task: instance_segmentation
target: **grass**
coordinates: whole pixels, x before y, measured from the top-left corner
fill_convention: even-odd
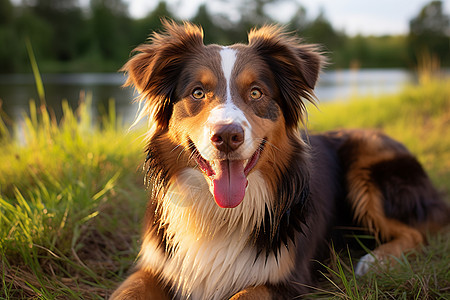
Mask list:
[[[147,197],[139,169],[144,156],[140,130],[128,133],[111,105],[107,114],[99,119],[94,119],[90,109],[91,96],[87,95],[75,113],[63,102],[64,117],[58,123],[44,105],[40,107],[31,102],[29,115],[24,117],[24,121],[13,125],[13,130],[5,126],[4,118],[0,118],[0,256],[0,299],[102,299],[108,296],[116,284],[122,280],[136,256],[139,246],[139,229]],[[450,80],[437,80],[410,87],[395,95],[322,104],[320,110],[310,107],[309,124],[312,132],[346,127],[377,128],[405,143],[425,166],[437,187],[446,194],[450,194]],[[420,251],[401,258],[397,264],[371,273],[361,278],[355,278],[351,262],[357,259],[352,252],[339,252],[326,266],[321,284],[316,293],[307,297],[345,299],[450,299],[450,278],[449,233],[447,231],[430,238],[430,243]]]
[[[64,117],[57,125],[45,107],[38,108],[34,103],[29,104],[31,113],[15,130],[20,139],[15,138],[2,126],[0,153],[2,160],[0,167],[0,298],[13,299],[47,299],[76,298],[89,299],[104,298],[119,280],[125,268],[131,265],[137,250],[136,242],[141,220],[141,211],[146,197],[137,170],[142,152],[142,147],[137,134],[126,134],[126,128],[120,125],[112,105],[108,115],[99,120],[92,120],[88,96],[75,113],[63,102]]]
[[[312,287],[313,292],[303,298],[310,299],[344,299],[348,300],[373,299],[449,299],[450,293],[450,255],[450,235],[447,229],[430,238],[428,244],[417,251],[406,254],[391,265],[385,266],[375,265],[373,270],[361,278],[355,277],[352,265],[352,258],[355,254],[348,251],[344,254],[334,252],[334,257],[328,264],[324,265],[326,271],[322,273],[323,277],[318,287]]]

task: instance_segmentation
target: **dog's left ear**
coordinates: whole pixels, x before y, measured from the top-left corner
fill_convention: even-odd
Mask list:
[[[280,90],[281,98],[279,103],[284,113],[287,126],[297,126],[302,117],[306,112],[304,103],[302,99],[304,99],[314,103],[314,95],[313,90],[318,79],[321,68],[325,63],[325,59],[321,54],[317,45],[302,44],[301,40],[297,37],[288,35],[279,26],[265,26],[257,30],[253,30],[248,34],[249,46],[255,49],[258,54],[265,60],[275,77],[276,82]]]

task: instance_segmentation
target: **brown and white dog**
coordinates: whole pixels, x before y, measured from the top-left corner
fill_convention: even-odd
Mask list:
[[[354,222],[386,242],[361,259],[356,269],[357,274],[364,274],[372,262],[398,256],[424,242],[423,231],[448,221],[448,209],[439,197],[422,167],[404,146],[380,133],[369,131],[338,131],[315,136],[302,136],[299,126],[305,117],[305,101],[314,101],[313,90],[324,60],[315,46],[301,44],[300,40],[284,33],[277,26],[266,26],[250,32],[248,45],[238,44],[226,47],[203,44],[203,31],[198,27],[188,23],[181,25],[166,21],[164,32],[153,35],[149,42],[135,48],[136,53],[122,69],[128,74],[127,85],[134,85],[141,95],[145,114],[151,118],[145,167],[147,181],[152,193],[147,210],[139,258],[135,272],[112,294],[112,299],[289,299],[306,292],[305,286],[312,284],[313,262],[328,245],[331,228],[340,222]]]

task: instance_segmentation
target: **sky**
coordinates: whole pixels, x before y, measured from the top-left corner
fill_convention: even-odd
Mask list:
[[[280,0],[277,4],[267,8],[267,12],[278,21],[285,22],[295,13],[299,4],[306,8],[308,18],[314,18],[323,10],[327,19],[331,22],[334,28],[341,30],[350,35],[362,34],[365,35],[383,35],[388,34],[392,35],[408,33],[409,27],[409,20],[416,16],[424,5],[430,2],[430,0]],[[237,3],[242,2],[239,0],[166,0],[170,8],[178,17],[183,19],[192,17],[196,12],[199,5],[206,2],[208,9],[213,13],[225,13],[232,19],[236,19],[239,14]],[[143,17],[157,5],[158,0],[125,0],[129,6],[130,14],[134,17]],[[450,0],[444,0],[444,12],[450,15]]]

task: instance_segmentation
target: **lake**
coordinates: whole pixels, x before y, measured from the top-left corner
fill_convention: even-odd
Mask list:
[[[61,103],[63,99],[67,100],[71,107],[76,108],[80,98],[80,93],[92,93],[94,114],[106,108],[110,98],[114,99],[118,113],[127,123],[131,123],[136,115],[138,105],[132,101],[137,96],[131,88],[121,88],[125,80],[125,75],[118,73],[82,73],[78,74],[42,74],[44,85],[47,105],[52,108],[57,117],[61,116]],[[316,95],[321,102],[336,100],[346,100],[353,96],[376,95],[394,93],[400,91],[403,86],[417,81],[414,73],[399,69],[371,69],[369,70],[347,70],[329,71],[322,73],[316,89]],[[19,120],[23,114],[29,111],[29,100],[34,99],[39,102],[33,76],[29,74],[0,75],[0,99],[2,103],[2,109],[12,120]]]

